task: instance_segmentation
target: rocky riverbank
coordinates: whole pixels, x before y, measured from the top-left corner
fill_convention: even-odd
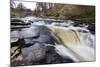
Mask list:
[[[32,65],[45,64],[68,63],[84,61],[93,61],[94,59],[94,46],[95,46],[94,42],[95,28],[95,24],[93,23],[87,23],[79,21],[66,20],[61,20],[49,19],[29,17],[30,19],[25,18],[21,19],[25,23],[22,25],[26,24],[25,22],[27,21],[27,24],[30,20],[32,23],[28,24],[30,26],[25,28],[23,26],[20,28],[11,28],[11,63],[12,67],[22,65]],[[88,50],[88,52],[85,51]],[[80,54],[83,53],[82,55]],[[24,21],[25,19],[26,21]]]

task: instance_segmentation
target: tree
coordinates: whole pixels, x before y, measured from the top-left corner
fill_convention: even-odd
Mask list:
[[[16,5],[14,1],[15,0],[11,0],[10,3],[10,7],[13,8],[14,8],[15,4]]]
[[[27,8],[21,3],[19,3],[17,7],[17,8],[21,10],[25,10]]]

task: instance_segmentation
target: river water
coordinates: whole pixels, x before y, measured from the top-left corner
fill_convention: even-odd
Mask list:
[[[59,20],[44,18],[28,17],[24,17],[26,18],[21,18],[26,24],[29,23],[31,23],[30,24],[29,28],[13,29],[15,30],[11,31],[11,43],[18,41],[20,39],[24,39],[25,42],[23,47],[21,51],[22,53],[22,58],[29,58],[25,60],[23,60],[27,63],[18,64],[20,65],[24,65],[39,64],[57,63],[62,63],[73,62],[90,61],[94,61],[95,59],[95,32],[94,27],[95,25],[91,23],[91,24],[86,23],[76,22],[69,20]],[[30,59],[32,59],[34,57],[33,54],[35,55],[37,56],[37,58],[43,58],[44,55],[47,54],[45,59],[44,63],[40,62],[42,61],[38,61],[39,59],[36,59],[36,57],[31,61]],[[42,43],[44,47],[45,46],[47,47],[42,49],[42,47],[39,53],[39,51],[35,51],[35,48],[36,50],[40,49],[40,47],[33,45],[38,42],[39,42],[40,46]],[[53,49],[54,50],[50,49],[50,51],[48,46],[51,46]],[[59,58],[61,60],[53,59],[55,58]],[[32,55],[31,53],[29,53],[33,51],[34,49],[34,51]],[[49,51],[50,52],[46,52],[48,49]],[[38,53],[42,55],[40,55],[36,54]],[[43,52],[43,55],[40,53]],[[32,61],[33,61],[35,62],[33,64]],[[30,54],[31,56],[27,56]],[[11,50],[13,50],[12,47]],[[27,60],[28,62],[26,62]],[[43,50],[44,49],[46,50]],[[51,59],[53,60],[50,60]]]

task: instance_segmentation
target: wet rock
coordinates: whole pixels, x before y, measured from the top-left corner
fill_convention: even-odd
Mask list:
[[[53,44],[53,46],[55,42],[58,43],[59,43],[57,39],[56,40],[56,36],[52,30],[45,26],[40,26],[39,25],[38,30],[40,36],[37,40],[40,42],[42,42],[48,44]]]
[[[21,49],[24,44],[25,46],[25,42],[24,39],[18,39],[18,41],[14,42],[11,43],[11,48],[15,47],[19,47]]]
[[[20,50],[25,43],[24,39],[18,39],[18,41],[14,42],[11,43],[11,67],[15,67],[17,65],[22,65],[23,62],[23,58],[21,54],[21,50]]]
[[[40,43],[35,43],[35,44],[29,47],[23,48],[21,49],[22,53],[24,59],[23,60],[25,65],[35,64],[34,63],[34,62],[42,60],[45,56],[46,54],[46,49],[44,45]]]
[[[43,59],[33,62],[32,60],[31,63],[29,61],[29,65],[37,65],[48,64],[52,64],[65,63],[70,63],[75,62],[73,60],[69,58],[65,59],[60,56],[60,55],[56,53],[55,48],[51,46],[47,46],[46,48],[47,48],[45,57]],[[26,65],[28,65],[27,63]],[[26,60],[26,62],[27,62],[27,61]]]
[[[20,38],[24,38],[22,39],[26,38],[30,38],[35,37],[39,35],[38,32],[38,31],[37,27],[29,27],[31,28],[22,29],[20,32]]]
[[[75,62],[73,60],[69,58],[65,59],[58,54],[57,53],[54,49],[54,47],[50,47],[52,48],[48,50],[46,54],[46,64],[52,64],[65,63],[70,63]]]
[[[86,29],[89,29],[92,34],[95,34],[95,24],[89,24],[88,28]]]
[[[53,44],[54,46],[54,41],[51,36],[47,35],[42,35],[42,33],[38,39],[39,42],[49,44]]]
[[[19,31],[12,31],[11,33],[11,37],[14,38],[19,38],[20,36]]]
[[[44,45],[50,44],[54,45],[56,41],[57,44],[58,42],[55,37],[56,37],[54,33],[48,28],[44,26],[39,26],[38,28],[34,29],[30,28],[32,29],[25,29],[21,30],[20,36],[24,36],[20,38],[18,38],[20,39],[16,42],[11,43],[12,46],[10,47],[16,47],[16,46],[20,49],[16,49],[20,52],[19,53],[15,55],[13,59],[15,61],[11,62],[16,65],[29,65],[43,64],[47,64],[62,63],[67,63],[72,62],[74,61],[69,58],[67,59],[62,58],[59,54],[57,54],[54,47],[46,46]],[[17,58],[17,56],[18,58],[21,53],[23,60],[22,58],[23,63],[21,62],[21,64],[18,63],[18,61],[21,61]],[[37,34],[39,34],[39,35],[37,38]],[[14,52],[15,53],[16,53],[15,49]],[[19,60],[16,60],[17,59]]]

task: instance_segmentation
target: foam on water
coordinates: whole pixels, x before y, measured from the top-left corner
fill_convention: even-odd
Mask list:
[[[95,36],[92,34],[91,34],[89,30],[83,27],[78,27],[70,26],[66,28],[67,27],[53,26],[49,26],[54,29],[52,30],[57,33],[55,34],[58,34],[59,38],[60,37],[64,44],[62,45],[57,45],[55,46],[56,50],[56,52],[60,55],[65,58],[69,57],[75,61],[75,62],[84,61],[94,61],[95,59],[95,52],[94,54],[95,50]],[[81,42],[78,43],[74,43],[78,41],[79,41]],[[71,31],[73,33],[68,33]],[[59,36],[59,31],[61,33]],[[77,41],[74,39],[79,39]],[[57,30],[54,30],[55,29]],[[69,40],[70,39],[72,40]]]
[[[41,21],[35,22],[33,23],[30,28],[24,29],[23,29],[21,33],[20,31],[21,36],[28,37],[32,37],[37,35],[36,29],[34,29],[38,26],[42,26],[40,25],[46,26],[51,29],[54,33],[56,33],[57,36],[61,39],[63,43],[61,44],[57,44],[53,47],[55,47],[55,51],[64,58],[68,58],[68,57],[72,59],[76,62],[85,61],[94,61],[95,57],[94,55],[95,53],[94,54],[95,46],[95,36],[92,34],[91,33],[88,29],[85,28],[88,26],[80,27],[74,27],[73,24],[74,22],[70,20],[69,21],[62,23],[64,22],[60,23],[56,23],[58,24],[58,26],[54,23],[50,24],[50,25],[43,22],[45,21]],[[11,33],[12,37],[14,34],[14,36],[19,37],[19,35],[18,31],[15,31]],[[33,21],[34,19],[38,19],[36,18],[30,18],[27,20],[31,19]],[[50,20],[49,18],[48,20]],[[65,27],[66,26],[68,27]]]

